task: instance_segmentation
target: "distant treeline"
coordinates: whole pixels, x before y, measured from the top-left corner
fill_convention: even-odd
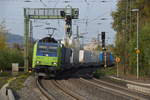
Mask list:
[[[137,12],[131,12],[131,10],[135,8],[139,9],[139,21],[140,19],[139,26],[139,47],[140,51],[141,51],[139,55],[139,59],[140,75],[143,76],[143,75],[150,76],[150,0],[119,0],[117,5],[118,7],[117,11],[113,12],[112,15],[114,20],[113,25],[113,27],[117,33],[116,36],[115,46],[116,45],[115,51],[114,49],[116,55],[121,57],[122,61],[121,60],[122,67],[124,74],[136,74],[136,62],[137,64],[136,57],[136,51],[135,53],[136,45],[136,38],[137,32],[136,34],[137,16]]]

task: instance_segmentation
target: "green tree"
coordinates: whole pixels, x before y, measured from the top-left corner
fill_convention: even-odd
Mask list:
[[[135,51],[136,45],[136,23],[137,25],[136,18],[136,14],[135,12],[131,12],[131,9],[136,8],[140,9],[139,10],[140,17],[139,36],[139,47],[141,51],[139,58],[140,66],[140,74],[143,75],[150,75],[150,57],[149,59],[150,48],[148,44],[150,44],[150,33],[149,35],[150,29],[150,5],[150,1],[148,0],[119,0],[117,5],[118,7],[117,11],[113,12],[112,15],[114,20],[113,25],[114,30],[117,32],[116,36],[115,47],[116,45],[115,50],[116,54],[118,54],[123,59],[125,56],[125,61],[121,63],[126,65],[127,72],[134,74],[136,73],[136,55]]]
[[[0,24],[0,49],[7,47],[6,46],[5,36],[5,32],[6,28],[4,26],[4,22],[3,20]]]
[[[12,63],[19,63],[20,66],[23,66],[23,54],[21,50],[21,49],[18,44],[14,44],[14,46],[13,44],[14,48],[9,48],[9,45],[8,47],[6,41],[5,37],[6,29],[4,22],[4,21],[0,23],[0,70],[9,70],[11,69]]]

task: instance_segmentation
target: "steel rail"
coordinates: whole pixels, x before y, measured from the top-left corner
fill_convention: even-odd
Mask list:
[[[51,82],[59,89],[62,91],[66,94],[70,96],[76,100],[87,100],[85,99],[81,96],[72,92],[72,91],[66,88],[63,88],[65,87],[56,80],[52,80]]]
[[[127,92],[116,89],[115,89],[111,87],[110,88],[110,84],[108,88],[108,84],[106,85],[102,85],[105,83],[102,84],[90,81],[86,79],[80,78],[80,80],[95,86],[99,88],[103,88],[107,90],[112,91],[116,93],[118,93],[114,95],[120,94],[124,96],[126,96],[130,97],[134,99],[141,100],[149,100],[147,99],[136,95],[130,94]],[[111,84],[111,86],[112,86],[112,85]],[[122,89],[123,89],[123,88],[122,87]]]
[[[64,88],[64,86],[58,82],[56,81],[58,80],[50,80],[50,81],[54,86],[65,94],[71,97],[75,100],[87,100],[85,99],[81,96],[77,94],[73,93],[73,92],[66,88]],[[45,97],[49,99],[50,100],[58,100],[54,97],[56,96],[54,96],[50,93],[42,86],[41,79],[37,79],[36,82],[37,85],[39,89]]]
[[[107,81],[100,80],[93,78],[94,81],[102,83],[109,85],[113,87],[119,88],[123,90],[129,91],[142,94],[145,95],[145,93],[143,92],[136,91],[132,90],[129,90],[129,89],[115,84],[107,82]],[[150,96],[150,94],[146,94],[146,95]]]
[[[41,85],[41,80],[39,79],[37,79],[36,82],[37,85],[40,91],[41,91],[44,96],[50,100],[55,100],[55,98],[47,92],[47,90],[43,88],[42,83]]]

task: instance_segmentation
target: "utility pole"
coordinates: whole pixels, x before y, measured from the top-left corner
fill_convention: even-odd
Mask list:
[[[97,39],[98,47],[99,52],[100,50],[100,35],[101,35],[98,31]]]
[[[139,10],[137,10],[137,50],[139,50]],[[139,79],[139,53],[137,53],[137,79]]]
[[[136,12],[137,16],[137,37],[136,38],[137,41],[136,44],[137,42],[136,47],[137,61],[137,79],[139,79],[139,52],[140,54],[139,45],[139,9],[133,9],[130,11],[135,12]]]
[[[76,38],[77,36],[77,41],[78,45],[77,43],[79,50],[80,48],[80,44],[79,37],[80,39],[79,31],[79,27],[78,24],[76,28],[77,32],[76,34],[77,34]]]
[[[29,60],[29,17],[27,16],[25,16],[24,21],[24,28],[25,32],[24,33],[25,39],[24,40],[25,44],[24,49],[24,71],[27,72],[28,72]],[[26,12],[26,9],[25,10]]]
[[[100,35],[100,29],[99,31],[100,27],[98,27],[98,33],[97,37],[98,45],[98,49],[100,53],[100,37],[101,33]],[[98,26],[99,26],[103,23],[97,23]]]
[[[29,70],[33,69],[31,68],[32,62],[31,63],[32,59],[33,43],[33,24],[31,19],[30,22],[30,26],[29,24],[30,28],[29,31],[30,31],[29,42],[29,59],[28,57],[29,61],[28,64],[29,62],[29,66],[30,65],[28,70]]]

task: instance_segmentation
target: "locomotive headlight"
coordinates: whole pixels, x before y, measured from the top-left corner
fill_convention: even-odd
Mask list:
[[[41,61],[36,61],[37,64],[41,63],[39,62]]]
[[[57,64],[55,61],[54,64]]]
[[[56,62],[52,62],[52,64],[56,65],[57,63]]]

